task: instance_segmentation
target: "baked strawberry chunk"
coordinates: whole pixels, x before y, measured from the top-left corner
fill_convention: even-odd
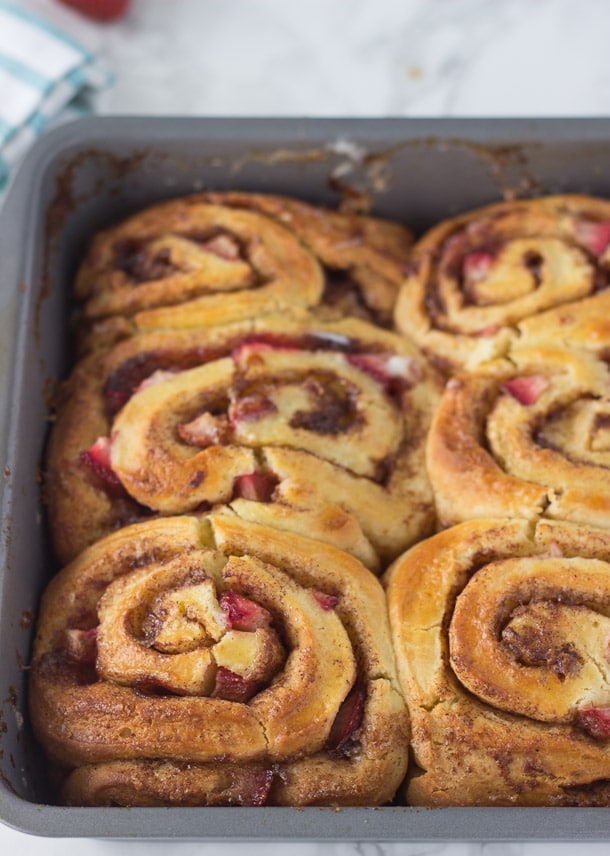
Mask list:
[[[591,707],[578,710],[576,716],[576,722],[582,728],[591,736],[597,739],[604,740],[610,739],[610,707],[601,707],[599,708]]]
[[[240,257],[240,248],[235,238],[228,234],[224,233],[220,233],[214,237],[207,240],[201,244],[201,248],[207,252],[229,261],[237,261]]]
[[[84,664],[95,664],[97,655],[97,627],[86,630],[71,628],[66,629],[66,648],[68,656],[72,661]]]
[[[403,355],[391,354],[353,354],[347,356],[349,363],[367,374],[383,386],[387,392],[396,392],[410,388],[421,379],[423,374],[421,366],[415,359]]]
[[[264,806],[267,802],[274,776],[273,770],[253,770],[247,772],[241,788],[239,797],[235,802],[241,806]]]
[[[484,279],[488,274],[493,261],[493,257],[490,253],[482,252],[474,252],[465,256],[462,267],[463,276],[470,283],[475,283]]]
[[[325,748],[333,754],[349,755],[355,744],[355,733],[362,723],[364,712],[366,694],[364,688],[361,684],[357,684],[352,689],[341,705],[333,723]]]
[[[277,412],[277,408],[272,400],[262,393],[254,393],[237,399],[230,409],[230,415],[231,423],[234,424],[240,421],[258,421],[266,416]]]
[[[502,388],[520,403],[524,405],[530,405],[536,402],[540,396],[549,386],[549,379],[542,375],[532,375],[514,378],[502,384]]]
[[[265,502],[270,501],[278,481],[274,475],[265,473],[251,473],[239,476],[234,480],[233,493],[235,498],[242,498],[254,501]]]
[[[272,617],[268,610],[234,590],[228,590],[223,593],[219,600],[219,605],[227,615],[231,629],[246,631],[253,631],[261,627],[269,627]]]
[[[228,441],[230,436],[230,428],[227,418],[223,415],[215,416],[208,412],[204,412],[188,423],[179,424],[177,429],[180,437],[188,444],[202,448],[222,444]]]
[[[224,667],[219,667],[216,674],[216,680],[213,692],[211,693],[212,698],[217,698],[229,701],[242,702],[247,702],[257,693],[260,688],[260,682],[254,680],[246,679]]]
[[[315,590],[311,590],[312,595],[324,611],[329,611],[337,605],[338,601],[338,597]]]
[[[589,221],[583,220],[576,226],[576,237],[581,244],[595,256],[599,256],[603,254],[610,243],[610,221]]]
[[[80,454],[80,461],[87,466],[100,478],[108,484],[114,487],[120,487],[121,483],[119,478],[112,468],[110,459],[111,441],[110,437],[98,437],[94,444]]]

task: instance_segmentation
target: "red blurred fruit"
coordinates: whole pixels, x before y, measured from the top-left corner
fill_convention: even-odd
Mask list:
[[[129,4],[129,0],[59,0],[59,2],[76,10],[88,18],[101,22],[109,22],[121,18],[127,11]]]
[[[595,708],[591,707],[578,710],[576,716],[576,722],[593,737],[597,739],[604,740],[610,739],[610,708],[606,707]]]
[[[535,403],[543,392],[549,387],[549,380],[542,375],[530,375],[532,376],[517,377],[502,384],[502,388],[523,405],[529,405]]]
[[[87,466],[100,478],[108,484],[114,487],[122,486],[120,480],[112,468],[110,458],[110,451],[111,441],[109,437],[98,437],[94,444],[86,450],[80,453],[80,461]]]
[[[227,615],[231,628],[244,631],[253,631],[261,627],[268,627],[271,622],[271,614],[263,607],[233,590],[228,590],[222,594],[219,602],[220,606]]]

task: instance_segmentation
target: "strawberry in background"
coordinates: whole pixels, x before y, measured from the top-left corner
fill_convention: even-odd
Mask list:
[[[117,20],[125,14],[129,5],[129,0],[58,0],[63,4],[72,8],[89,18],[101,22],[108,22]]]

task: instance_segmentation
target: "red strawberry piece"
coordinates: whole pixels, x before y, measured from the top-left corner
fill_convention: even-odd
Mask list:
[[[107,22],[119,19],[126,13],[129,5],[129,0],[60,0],[60,2],[76,10],[87,17],[100,22]]]
[[[337,605],[339,598],[333,595],[329,595],[319,591],[315,590],[311,590],[311,593],[316,601],[317,601],[323,610],[328,611],[334,608]]]
[[[602,255],[610,243],[610,221],[589,221],[583,220],[578,223],[576,227],[576,239],[591,253],[596,256]]]
[[[351,690],[339,709],[332,726],[325,748],[334,754],[349,754],[354,734],[361,724],[363,719],[366,693],[364,688],[361,684],[357,684]]]
[[[270,414],[277,412],[277,408],[271,399],[261,393],[255,393],[237,399],[230,409],[230,414],[231,422],[235,423],[239,421],[256,421]]]
[[[243,767],[244,778],[241,784],[240,794],[235,801],[239,806],[263,806],[266,804],[274,777],[274,772],[271,770],[258,770],[260,769],[248,770]]]
[[[220,607],[226,612],[231,628],[244,631],[253,631],[261,627],[268,627],[271,622],[272,617],[268,610],[237,592],[233,590],[223,592],[219,601]]]
[[[531,375],[512,379],[502,384],[502,388],[523,405],[529,405],[535,403],[543,392],[549,387],[549,379],[542,375]]]
[[[86,630],[71,628],[66,629],[66,648],[68,656],[72,661],[85,664],[91,664],[95,663],[97,655],[97,627]]]
[[[206,241],[201,245],[202,249],[221,258],[230,261],[234,261],[240,259],[240,250],[239,245],[233,237],[227,234],[220,234]]]
[[[474,252],[465,256],[462,266],[463,275],[468,282],[473,283],[479,282],[487,276],[493,261],[493,257],[490,253],[482,252]]]
[[[229,701],[242,702],[246,702],[254,696],[258,691],[260,687],[260,682],[253,680],[248,680],[224,667],[219,667],[217,670],[214,690],[211,695],[212,698],[217,698]]]
[[[576,714],[576,723],[582,728],[591,736],[597,739],[604,740],[610,739],[610,707],[604,707],[598,708],[592,707],[578,710]]]
[[[115,487],[121,486],[120,480],[112,468],[110,459],[111,441],[110,437],[98,437],[94,444],[86,450],[80,453],[80,461],[87,466],[100,478],[108,484]]]
[[[489,325],[484,328],[478,331],[478,337],[491,337],[497,334],[501,329],[499,325]]]
[[[276,486],[278,482],[277,478],[272,474],[266,473],[252,473],[239,476],[234,480],[233,491],[234,498],[240,497],[246,499],[261,502],[269,502],[271,499]]]
[[[379,383],[388,391],[394,391],[403,390],[412,386],[422,378],[422,368],[417,360],[403,355],[389,354],[355,354],[347,356],[349,363],[360,370],[366,373]]]
[[[203,448],[224,443],[229,439],[229,423],[225,415],[214,416],[208,412],[204,412],[194,419],[187,423],[178,424],[178,434],[185,442],[191,445]]]

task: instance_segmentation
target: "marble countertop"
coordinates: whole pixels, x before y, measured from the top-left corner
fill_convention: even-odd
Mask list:
[[[133,0],[128,17],[112,25],[96,26],[48,0],[12,0],[42,12],[68,28],[108,63],[115,75],[115,84],[100,97],[95,109],[105,114],[336,116],[610,116],[610,64],[606,56],[610,32],[610,5],[604,0],[536,0],[404,0],[307,0],[299,4],[274,0]],[[285,852],[287,844],[126,842],[34,838],[0,825],[0,851],[4,853],[93,856],[177,852],[182,856],[209,851],[222,856],[273,856]],[[290,856],[474,856],[566,856],[573,853],[574,844],[538,843],[424,843],[303,843],[290,845]],[[579,843],[579,853],[595,856],[608,852],[606,843]]]

